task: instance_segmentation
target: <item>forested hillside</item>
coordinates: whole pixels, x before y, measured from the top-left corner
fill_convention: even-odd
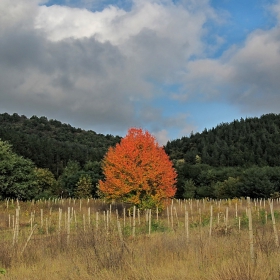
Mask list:
[[[121,138],[117,136],[97,134],[93,131],[87,131],[64,124],[59,121],[35,116],[30,118],[16,114],[10,115],[5,113],[0,115],[0,199],[6,197],[28,199],[55,196],[66,196],[79,197],[98,196],[97,189],[98,180],[103,178],[101,162],[109,147],[119,142]],[[258,118],[249,118],[221,124],[214,128],[169,142],[164,148],[173,162],[178,174],[176,198],[198,198],[207,197],[211,198],[254,197],[280,197],[280,115],[268,114]]]
[[[250,166],[254,165],[261,166],[280,166],[280,137],[280,115],[272,114],[268,114],[258,118],[251,118],[236,120],[230,123],[224,123],[219,125],[215,128],[209,130],[205,129],[202,133],[193,134],[189,137],[184,137],[167,143],[165,149],[170,158],[175,160],[182,159],[191,164],[199,162],[213,166]]]
[[[258,118],[248,118],[234,121],[230,123],[223,123],[209,130],[205,129],[202,133],[191,134],[190,136],[168,142],[165,148],[167,153],[173,161],[176,167],[178,173],[177,192],[177,196],[186,198],[193,197],[198,198],[202,197],[223,198],[247,196],[256,197],[263,197],[278,196],[280,191],[280,115],[272,114],[268,114]]]
[[[75,128],[68,124],[64,124],[59,121],[35,116],[30,118],[16,114],[10,115],[6,113],[0,115],[0,139],[7,141],[13,146],[13,151],[20,155],[33,161],[37,167],[43,168],[47,168],[57,177],[61,175],[69,160],[78,162],[80,166],[84,166],[87,161],[95,161],[100,162],[110,146],[114,145],[120,141],[120,137],[116,136],[99,134],[93,131],[86,131],[79,128]]]
[[[97,185],[98,181],[103,178],[101,166],[101,161],[110,146],[114,145],[119,142],[121,138],[117,136],[97,134],[95,131],[86,131],[79,128],[75,128],[68,124],[64,124],[59,121],[35,116],[30,118],[16,114],[10,115],[6,113],[0,115],[0,199],[9,198],[17,198],[25,200],[30,199],[48,198],[53,196],[74,197],[96,197]]]

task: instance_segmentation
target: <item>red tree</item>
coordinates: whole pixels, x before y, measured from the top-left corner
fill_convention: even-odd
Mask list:
[[[107,199],[120,199],[125,202],[131,203],[141,208],[152,208],[157,207],[161,208],[165,199],[174,197],[176,190],[175,185],[177,175],[169,158],[161,146],[160,147],[153,136],[148,132],[141,129],[131,128],[125,138],[115,147],[110,147],[103,160],[103,172],[105,176],[105,180],[99,182],[99,189]]]

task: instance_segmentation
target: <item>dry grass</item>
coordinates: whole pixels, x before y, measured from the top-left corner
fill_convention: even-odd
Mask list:
[[[215,205],[212,237],[209,236],[209,202],[194,204],[191,211],[189,203],[185,206],[180,203],[174,205],[177,209],[178,219],[173,216],[173,230],[171,226],[171,218],[168,223],[166,213],[161,214],[157,223],[154,213],[152,226],[153,232],[149,236],[144,214],[141,218],[141,224],[136,223],[136,237],[131,236],[132,231],[129,216],[124,227],[121,209],[118,205],[119,218],[122,228],[122,240],[117,229],[115,205],[111,209],[110,220],[107,225],[107,218],[103,211],[107,212],[109,206],[99,201],[84,201],[81,210],[78,202],[71,201],[60,205],[49,202],[39,203],[20,203],[21,210],[19,239],[16,245],[12,246],[13,229],[8,227],[8,215],[13,215],[15,211],[13,207],[6,209],[3,202],[0,214],[2,218],[0,234],[0,267],[6,268],[6,274],[0,277],[4,279],[28,279],[32,280],[55,279],[97,279],[104,280],[108,279],[139,280],[167,279],[218,280],[274,280],[280,278],[280,251],[275,245],[275,237],[270,221],[266,224],[260,215],[257,206],[254,210],[254,236],[256,259],[255,265],[251,262],[249,250],[249,239],[245,214],[245,205],[239,205],[238,211],[243,220],[240,232],[235,216],[234,205],[230,205],[226,202]],[[69,240],[67,236],[65,215],[68,207],[73,207],[76,212],[76,224],[72,218]],[[38,229],[34,233],[24,252],[22,250],[30,233],[30,213],[35,210],[35,221],[38,225]],[[188,241],[184,224],[184,218],[185,208],[190,212],[190,235]],[[40,226],[40,210],[42,208],[49,221],[48,235],[45,228]],[[230,207],[228,226],[226,231],[223,218],[219,218],[218,225],[217,213],[224,213],[226,207]],[[62,228],[59,234],[57,230],[58,208],[63,208]],[[95,212],[99,210],[99,224],[97,229],[95,217]],[[88,207],[90,207],[92,215],[90,224],[88,224]],[[83,224],[83,214],[86,218],[86,225]],[[200,208],[202,216],[199,215]],[[275,207],[277,215],[277,205]]]

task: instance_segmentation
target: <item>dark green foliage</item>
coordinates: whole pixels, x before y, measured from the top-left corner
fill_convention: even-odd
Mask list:
[[[40,117],[34,116],[29,119],[27,117],[16,114],[10,115],[5,113],[0,115],[0,138],[12,144],[14,150],[17,154],[30,159],[34,162],[37,167],[42,168],[47,168],[58,178],[62,173],[69,160],[77,161],[83,167],[87,161],[101,161],[108,149],[108,147],[114,145],[120,141],[120,137],[116,136],[98,134],[93,131],[86,131],[79,128],[74,128],[68,124],[64,124],[56,120],[49,120],[45,117]]]
[[[229,124],[221,124],[216,127],[209,130],[206,129],[201,133],[192,134],[188,137],[184,137],[167,143],[165,149],[167,153],[173,161],[178,173],[176,198],[199,198],[203,197],[218,198],[247,197],[245,196],[267,198],[275,194],[280,191],[280,115],[272,114],[268,114],[258,118],[252,118],[236,120]]]
[[[92,182],[91,177],[87,174],[85,174],[80,177],[78,182],[76,186],[75,197],[78,198],[89,198],[91,197],[92,189]]]
[[[37,178],[35,172],[35,167],[33,163],[29,160],[15,154],[12,150],[11,145],[6,142],[0,140],[0,199],[12,198],[13,199],[27,200],[32,199],[38,194],[38,189]]]
[[[169,142],[164,149],[173,161],[178,174],[176,198],[197,198],[207,197],[211,198],[256,197],[280,197],[280,115],[269,114],[258,118],[251,118],[236,120],[231,123],[221,124],[214,128]],[[121,138],[117,136],[97,134],[93,131],[87,131],[75,128],[56,120],[49,120],[45,117],[34,116],[30,118],[16,114],[10,115],[5,113],[0,115],[0,138],[12,144],[12,148],[6,142],[2,147],[2,152],[0,156],[9,155],[6,159],[0,161],[0,198],[8,197],[25,199],[55,196],[75,196],[79,180],[84,177],[91,178],[91,197],[97,197],[97,183],[103,176],[100,162],[110,146],[115,145]],[[40,178],[34,173],[35,165],[41,173]],[[51,178],[53,173],[56,178]]]
[[[84,177],[89,179],[91,182],[91,190],[90,197],[97,197],[97,184],[99,180],[103,178],[101,167],[101,163],[97,162],[87,162],[82,170],[81,167],[77,161],[72,161],[70,160],[58,180],[58,187],[56,191],[56,196],[69,197],[75,197],[77,192],[77,187],[80,179]]]
[[[247,167],[255,165],[260,166],[280,166],[280,152],[280,115],[272,114],[268,114],[258,118],[253,118],[241,119],[240,121],[234,120],[231,124],[225,123],[221,124],[214,128],[208,130],[206,129],[201,133],[191,134],[190,137],[184,137],[167,143],[165,150],[172,160],[184,159],[188,163],[192,164],[196,163],[196,155],[200,157],[202,163],[217,167],[222,166],[240,166]]]

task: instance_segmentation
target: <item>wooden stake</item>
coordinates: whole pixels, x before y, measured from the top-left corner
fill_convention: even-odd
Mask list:
[[[140,214],[140,209],[137,209],[138,221],[138,225],[142,224],[141,223]]]
[[[185,228],[186,232],[187,242],[189,242],[189,218],[188,211],[185,211]]]
[[[62,233],[61,232],[61,224],[62,214],[62,210],[63,209],[59,208],[59,212],[58,215],[59,213],[58,220],[58,234]]]
[[[273,201],[269,200],[270,208],[271,212],[271,216],[272,220],[274,233],[275,237],[275,244],[278,249],[279,247],[279,242],[277,230],[276,225],[274,213],[273,206]]]
[[[229,207],[226,207],[225,223],[225,232],[227,235],[228,227],[228,213]]]
[[[34,232],[37,227],[37,224],[35,224],[26,242],[21,252],[21,254],[23,254],[28,244],[28,243],[30,240]]]
[[[96,230],[98,230],[99,224],[99,212],[96,212]]]
[[[249,236],[250,252],[251,260],[253,264],[254,265],[255,265],[256,259],[255,260],[254,245],[253,232],[252,219],[251,206],[250,197],[247,197],[247,206],[248,212],[247,210],[249,222]]]
[[[135,218],[136,214],[136,206],[133,206],[133,225],[132,232],[132,236],[135,237],[135,232],[136,222]]]
[[[126,224],[126,208],[123,208],[123,225],[125,228]]]
[[[68,207],[67,222],[67,244],[69,244],[70,238],[70,226],[71,222],[70,215],[71,208],[69,207]]]
[[[15,245],[18,241],[19,225],[19,211],[20,211],[18,207],[16,210],[15,226],[14,229],[13,241],[13,245]]]
[[[149,211],[149,236],[151,233],[151,209],[147,210]]]
[[[43,209],[40,209],[41,215],[41,228],[43,228]]]
[[[91,223],[91,219],[90,215],[91,211],[90,213],[90,207],[88,207],[88,227],[90,230]]]
[[[209,232],[209,236],[210,238],[212,234],[212,230],[213,216],[213,207],[211,204],[210,209],[210,217]]]

